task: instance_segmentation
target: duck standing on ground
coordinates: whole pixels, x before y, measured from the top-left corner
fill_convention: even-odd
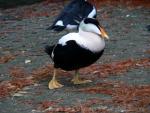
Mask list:
[[[96,9],[97,8],[86,0],[72,0],[68,5],[64,7],[63,11],[60,13],[51,26],[46,29],[48,30],[61,31],[65,29],[69,29],[67,30],[73,29],[77,29],[77,28],[79,24],[83,19],[87,17],[90,18],[96,18],[96,13],[97,15]]]
[[[79,31],[76,33],[69,33],[61,38],[59,40],[55,45],[51,46],[46,46],[45,48],[45,52],[50,56],[54,63],[54,72],[52,80],[50,81],[48,86],[50,90],[51,89],[60,88],[64,85],[61,85],[56,79],[56,72],[57,68],[60,68],[67,71],[75,70],[75,75],[72,81],[75,84],[79,84],[91,82],[91,80],[82,80],[79,78],[79,74],[78,71],[80,68],[88,66],[92,64],[97,61],[102,54],[103,54],[105,46],[105,40],[104,42],[105,37],[106,39],[110,38],[108,36],[97,20],[92,18],[84,18],[86,19],[82,20],[79,26]]]

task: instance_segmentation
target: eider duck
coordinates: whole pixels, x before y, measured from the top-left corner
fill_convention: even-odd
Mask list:
[[[84,83],[91,82],[91,80],[82,80],[79,78],[79,74],[78,72],[80,68],[88,66],[92,64],[98,60],[100,58],[104,51],[105,45],[105,40],[104,42],[105,37],[107,39],[109,38],[105,31],[101,26],[97,20],[92,18],[84,18],[86,19],[82,20],[79,26],[79,30],[77,33],[73,32],[74,33],[69,33],[60,38],[58,42],[54,45],[52,46],[48,46],[48,44],[45,48],[45,52],[50,56],[54,63],[54,72],[52,80],[49,83],[48,87],[51,89],[59,88],[63,86],[56,80],[56,72],[57,68],[60,68],[67,71],[75,70],[75,75],[72,81],[75,84],[80,84]]]
[[[96,18],[96,7],[90,3],[86,0],[73,0],[65,7],[64,7],[63,11],[60,13],[51,26],[46,29],[48,30],[61,31],[65,29],[69,30],[73,29],[77,29],[77,28],[79,24],[83,19],[84,18],[88,17],[89,18]]]

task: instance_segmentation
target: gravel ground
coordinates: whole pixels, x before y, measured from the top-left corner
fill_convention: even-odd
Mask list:
[[[1,83],[5,81],[13,79],[9,72],[9,69],[15,67],[23,67],[29,72],[42,66],[46,64],[52,63],[48,56],[44,53],[43,49],[46,44],[52,44],[56,43],[58,39],[62,36],[68,32],[64,31],[59,33],[45,30],[52,22],[60,10],[61,10],[63,6],[60,2],[59,4],[48,4],[50,5],[37,4],[30,6],[25,6],[12,9],[0,10],[0,56],[15,55],[15,58],[5,63],[0,63],[0,81]],[[1,99],[0,104],[0,113],[36,113],[47,112],[53,108],[51,107],[44,107],[50,109],[41,109],[41,102],[46,101],[49,106],[53,106],[53,103],[58,104],[54,107],[61,106],[67,106],[71,107],[94,98],[105,99],[110,99],[112,96],[102,93],[92,93],[75,91],[82,88],[94,87],[98,83],[102,83],[106,81],[122,82],[128,85],[134,85],[138,86],[143,85],[150,85],[150,68],[141,67],[143,68],[139,68],[131,69],[124,73],[122,73],[118,76],[111,76],[95,80],[89,84],[76,86],[69,83],[70,77],[60,77],[61,82],[65,85],[62,89],[54,90],[49,90],[47,86],[49,79],[43,79],[32,85],[23,88],[20,92],[14,93],[7,97]],[[104,55],[96,63],[100,65],[129,59],[135,59],[150,58],[150,32],[146,28],[147,25],[150,25],[150,9],[142,7],[132,8],[128,8],[121,6],[116,7],[112,6],[103,6],[98,11],[98,18],[100,22],[104,27],[110,36],[110,40],[106,42],[106,47]],[[112,113],[118,113],[122,112],[125,113],[126,108],[115,106],[99,104],[91,107],[91,109],[95,109],[98,108],[103,110],[107,110]],[[91,76],[95,76],[90,74],[88,75],[84,75],[83,74],[84,78]],[[28,60],[32,62],[24,63]],[[69,113],[65,110],[61,112]],[[56,5],[59,6],[56,9]],[[87,113],[82,111],[80,112]]]

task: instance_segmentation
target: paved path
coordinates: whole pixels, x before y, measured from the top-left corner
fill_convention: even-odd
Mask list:
[[[150,39],[150,32],[147,31],[146,26],[150,24],[150,9],[140,7],[131,9],[131,8],[107,6],[108,7],[101,7],[98,11],[98,19],[107,31],[110,37],[110,40],[106,42],[106,47],[105,52],[101,59],[94,65],[81,71],[82,77],[85,78],[89,78],[93,80],[93,82],[89,84],[76,86],[71,83],[70,82],[73,72],[66,73],[62,71],[59,73],[65,76],[59,76],[61,82],[65,85],[62,89],[54,90],[50,90],[46,87],[51,76],[49,75],[52,71],[52,67],[48,72],[46,65],[50,65],[52,63],[47,55],[43,51],[44,46],[47,44],[53,44],[63,35],[68,32],[54,33],[56,32],[47,31],[46,29],[58,13],[63,7],[61,3],[58,4],[47,5],[39,4],[12,9],[4,10],[0,12],[0,85],[1,95],[0,106],[0,113],[40,113],[44,112],[51,113],[63,112],[68,113],[75,113],[79,112],[86,113],[107,113],[134,112],[146,113],[150,108],[150,96],[148,95],[150,92]],[[23,79],[29,78],[31,81],[23,84]],[[29,76],[36,77],[36,81],[32,81],[34,79]],[[9,83],[13,84],[13,87],[9,86]],[[17,78],[18,82],[15,81]],[[37,78],[34,74],[38,76]]]

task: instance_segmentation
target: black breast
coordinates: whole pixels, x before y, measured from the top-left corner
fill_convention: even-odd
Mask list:
[[[63,46],[60,44],[57,45],[54,50],[54,59],[53,57],[54,63],[54,67],[56,68],[60,68],[64,70],[73,70],[88,66],[95,62],[99,57],[103,54],[104,50],[101,51],[96,53],[90,51],[90,50],[80,47],[75,41],[71,40],[70,42],[69,40],[65,46]]]

